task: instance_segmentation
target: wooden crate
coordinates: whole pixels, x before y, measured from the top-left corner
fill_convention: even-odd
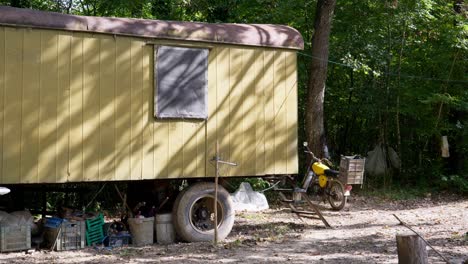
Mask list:
[[[358,184],[362,185],[364,180],[365,158],[356,158],[356,156],[342,156],[340,163],[340,179],[342,183],[347,184]]]
[[[27,250],[31,248],[31,227],[28,225],[24,225],[22,226],[0,226],[0,252],[19,251],[23,250]]]

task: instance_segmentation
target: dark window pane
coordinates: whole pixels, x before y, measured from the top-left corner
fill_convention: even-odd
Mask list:
[[[155,56],[156,60],[155,65],[156,80],[155,91],[156,96],[155,101],[155,116],[159,118],[186,118],[207,119],[207,85],[208,49],[189,48],[160,46],[155,52]]]

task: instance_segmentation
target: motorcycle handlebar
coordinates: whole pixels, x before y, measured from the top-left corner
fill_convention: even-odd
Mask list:
[[[310,154],[313,160],[320,162],[321,162],[321,159],[317,158],[311,150],[310,152],[310,150],[307,146],[307,150],[303,151],[306,153]]]

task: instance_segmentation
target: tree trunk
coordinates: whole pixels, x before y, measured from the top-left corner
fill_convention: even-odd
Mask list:
[[[411,264],[428,264],[428,257],[426,249],[426,245],[422,239],[416,234],[411,233],[409,234],[399,234],[396,236],[398,257],[398,263]]]
[[[312,40],[312,59],[310,65],[307,100],[306,117],[306,131],[308,141],[312,151],[319,157],[325,157],[326,142],[324,126],[324,112],[323,108],[325,88],[325,84],[327,76],[327,65],[329,49],[329,37],[331,29],[332,19],[336,0],[318,0],[314,25],[314,34]]]

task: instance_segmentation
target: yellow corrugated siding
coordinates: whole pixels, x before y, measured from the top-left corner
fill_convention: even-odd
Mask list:
[[[2,177],[3,183],[10,183],[21,182],[20,167],[20,160],[21,122],[22,108],[21,104],[22,98],[22,58],[23,36],[23,30],[17,30],[13,28],[5,28],[5,70],[4,72],[5,76],[4,103],[3,114],[4,118],[3,127],[3,164]]]
[[[57,136],[56,153],[57,157],[56,161],[57,169],[56,167],[57,181],[59,182],[63,182],[67,180],[69,169],[70,137],[70,81],[71,51],[71,46],[72,34],[67,32],[61,32],[58,38],[58,77],[57,115]],[[26,76],[25,81],[29,82]],[[22,113],[28,113],[28,111]]]
[[[255,100],[253,112],[256,119],[254,124],[255,126],[255,140],[254,144],[256,165],[255,170],[257,174],[266,174],[265,155],[265,115],[264,110],[265,102],[265,98],[264,94],[265,90],[264,83],[265,78],[264,73],[264,51],[257,49],[255,52],[255,59],[254,63],[255,71],[254,73],[255,83],[256,84],[254,88],[255,92]]]
[[[297,139],[297,134],[298,126],[297,121],[298,117],[297,84],[297,58],[295,52],[290,51],[285,53],[286,69],[285,67],[286,75],[286,100],[285,107],[287,114],[287,139],[285,144],[286,148],[287,156],[287,171],[297,171],[298,161],[297,149],[298,145]]]
[[[143,111],[142,119],[143,125],[143,132],[142,153],[143,157],[142,178],[145,179],[150,179],[154,178],[154,154],[153,150],[154,142],[154,132],[153,111],[153,94],[152,85],[153,81],[152,76],[152,50],[150,46],[145,46],[143,52],[143,60],[142,64],[143,78],[143,107],[142,105]]]
[[[154,76],[154,59],[153,46],[138,38],[47,30],[0,27],[0,179],[0,183],[18,183],[100,181],[214,176],[214,169],[211,160],[215,153],[215,144],[218,139],[222,158],[238,163],[237,167],[223,167],[222,176],[247,176],[271,174],[297,174],[297,93],[296,52],[287,50],[228,46],[215,46],[210,48],[208,74],[208,121],[182,120],[156,120],[153,116]]]
[[[243,157],[243,151],[241,143],[243,140],[243,128],[242,120],[243,114],[242,110],[243,96],[243,84],[242,79],[235,77],[240,76],[245,74],[242,63],[242,49],[230,49],[229,65],[230,95],[228,99],[230,104],[229,111],[230,116],[229,123],[230,152],[229,157],[230,161],[238,163],[240,166],[233,167],[227,169],[230,171],[230,175],[242,175],[242,171]],[[226,65],[220,65],[220,67],[229,67]],[[220,135],[221,138],[226,135]]]
[[[31,41],[24,42],[24,56],[28,58],[24,60],[23,69],[23,91],[22,110],[23,116],[21,132],[21,156],[21,166],[20,168],[21,182],[26,183],[30,183],[37,182],[38,178],[38,166],[39,144],[39,116],[40,96],[38,83],[40,82],[41,48],[41,36],[40,32],[34,31],[25,31],[23,36]],[[1,70],[3,65],[0,65]],[[0,52],[2,51],[0,46]]]
[[[112,36],[102,36],[100,43],[100,51],[99,55],[100,63],[100,104],[99,108],[100,110],[99,119],[100,127],[99,164],[99,170],[100,180],[111,180],[115,178],[114,166],[115,154],[115,132],[114,128],[115,118],[114,100],[115,96],[115,59],[116,47],[115,42]]]
[[[231,133],[230,122],[231,118],[230,104],[229,98],[233,88],[230,85],[230,49],[226,47],[221,47],[216,49],[217,50],[216,59],[216,87],[223,87],[223,89],[217,89],[216,99],[217,101],[217,109],[224,109],[227,111],[219,111],[216,115],[216,121],[218,124],[218,134],[219,150],[221,158],[225,160],[230,160],[230,147]],[[224,175],[229,174],[230,170],[228,168],[224,168]],[[221,67],[218,65],[224,65]]]
[[[116,151],[115,160],[115,180],[125,180],[130,178],[130,149],[131,135],[130,131],[131,121],[131,113],[129,110],[131,103],[131,80],[130,76],[131,70],[131,66],[130,62],[131,58],[131,40],[127,38],[123,38],[116,42],[116,61],[115,66],[116,70],[115,93],[114,105],[115,113],[115,121],[114,125],[115,135],[115,147]]]
[[[72,182],[84,180],[83,146],[83,94],[84,76],[83,68],[84,64],[83,59],[83,34],[79,33],[73,35],[71,45],[70,58],[71,56],[70,87],[70,99],[69,97],[70,105],[70,139],[69,168],[69,172],[67,176],[67,180]]]
[[[6,51],[5,47],[6,37],[5,28],[0,26],[0,142],[1,146],[0,155],[0,182],[5,182],[4,177],[5,173],[3,171],[4,165],[3,167],[3,163],[4,154],[3,156],[4,149],[3,145],[4,139],[4,135],[3,137],[5,127],[4,122],[4,116],[5,112],[4,103],[4,95],[6,87],[6,67],[5,63],[6,57]]]

